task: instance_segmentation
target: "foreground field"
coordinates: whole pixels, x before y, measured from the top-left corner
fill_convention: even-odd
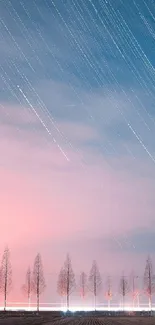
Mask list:
[[[151,318],[130,318],[126,317],[122,318],[115,318],[107,317],[109,318],[104,317],[104,318],[91,317],[75,318],[77,317],[70,319],[69,318],[55,321],[53,324],[54,325],[66,325],[64,324],[73,325],[154,325],[155,321],[155,319]]]
[[[151,317],[146,313],[131,314],[131,315],[119,313],[111,313],[110,317],[108,312],[76,312],[75,314],[69,313],[65,314],[59,311],[57,312],[46,312],[40,311],[40,313],[32,312],[6,311],[8,312],[0,312],[0,325],[66,325],[124,325],[155,325],[155,317]]]
[[[84,317],[80,316],[70,317],[54,317],[51,315],[28,316],[24,316],[20,315],[21,316],[9,317],[4,317],[4,316],[0,318],[0,325],[66,325],[119,325],[154,325],[155,323],[155,318],[153,317],[94,317],[96,316],[88,317],[84,316]]]

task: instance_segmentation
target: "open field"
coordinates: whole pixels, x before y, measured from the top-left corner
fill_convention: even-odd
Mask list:
[[[155,319],[151,318],[130,318],[126,317],[122,318],[113,318],[107,317],[109,318],[103,317],[105,318],[89,317],[84,317],[78,318],[74,317],[70,319],[68,318],[62,320],[58,320],[54,322],[53,321],[53,325],[76,325],[131,325],[154,325],[154,323]],[[47,324],[50,325],[50,324],[51,323]]]
[[[103,317],[102,315],[86,316],[88,315],[82,316],[83,315],[67,316],[63,316],[59,314],[51,313],[41,313],[38,315],[30,313],[28,314],[16,313],[14,314],[0,314],[0,325],[66,325],[121,325],[154,325],[155,323],[155,317],[141,316],[126,316],[122,317],[118,316],[114,317]]]

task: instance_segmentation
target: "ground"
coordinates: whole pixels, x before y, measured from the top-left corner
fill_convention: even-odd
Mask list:
[[[17,314],[1,314],[0,317],[0,325],[66,325],[120,325],[154,325],[155,323],[155,317],[149,317],[145,316],[135,317],[130,316],[120,317],[119,316],[115,317],[104,317],[96,315],[90,316],[84,315],[86,316],[79,315],[78,317],[77,315],[73,317],[71,316],[68,317],[60,315],[54,315],[51,313],[44,313],[39,315],[31,314],[19,314],[15,313]]]

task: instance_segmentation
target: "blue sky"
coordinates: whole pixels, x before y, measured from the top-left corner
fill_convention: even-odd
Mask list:
[[[67,104],[70,108],[57,109],[56,105],[52,105],[50,98],[43,98],[48,109],[56,118],[77,120],[77,114],[82,123],[85,119],[90,124],[92,108],[84,107],[90,105],[93,96],[101,96],[101,102],[100,116],[96,113],[97,109],[93,108],[94,117],[97,128],[101,128],[99,118],[102,116],[104,126],[104,110],[112,121],[113,110],[118,116],[121,123],[107,123],[110,128],[110,133],[117,133],[118,128],[124,136],[134,141],[132,132],[127,126],[124,118],[139,132],[148,147],[149,143],[145,137],[150,136],[148,129],[154,130],[154,109],[153,105],[154,99],[154,57],[153,52],[154,40],[153,27],[154,29],[153,11],[154,7],[152,2],[131,1],[131,3],[118,1],[76,2],[60,1],[56,3],[51,1],[35,2],[26,1],[13,3],[9,1],[1,4],[1,24],[2,28],[1,39],[1,71],[3,78],[1,82],[1,96],[2,100],[14,102],[21,100],[17,86],[19,83],[29,97],[31,84],[36,90],[42,82],[55,82],[67,86],[70,92]],[[31,99],[35,104],[36,96],[31,90]],[[39,93],[43,97],[46,91],[39,89]],[[108,101],[103,105],[102,101],[105,97]],[[119,137],[115,134],[114,137],[119,141]],[[8,90],[11,86],[12,92]],[[119,113],[123,111],[124,116]]]

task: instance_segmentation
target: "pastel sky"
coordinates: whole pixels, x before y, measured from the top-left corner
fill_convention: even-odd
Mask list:
[[[48,287],[44,300],[54,300],[55,280],[67,252],[70,253],[77,276],[82,270],[89,271],[93,259],[97,260],[102,274],[111,273],[121,274],[122,270],[129,274],[133,268],[142,275],[145,264],[145,260],[148,253],[155,257],[155,93],[155,4],[153,0],[31,0],[6,0],[0,2],[0,193],[1,200],[0,209],[0,248],[2,252],[7,243],[11,250],[14,279],[13,299],[17,298],[16,283],[20,276],[19,288],[22,283],[28,265],[33,264],[33,260],[38,250],[42,255]]]

